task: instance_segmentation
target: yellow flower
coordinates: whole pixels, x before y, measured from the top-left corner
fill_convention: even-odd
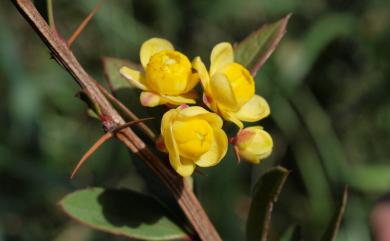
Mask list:
[[[152,107],[164,104],[178,105],[186,103],[191,104],[195,103],[194,99],[197,95],[193,89],[199,80],[198,74],[192,72],[192,65],[188,58],[180,52],[176,51],[170,42],[166,40],[158,38],[153,38],[144,42],[140,51],[140,60],[145,72],[125,67],[120,68],[120,73],[126,78],[135,86],[143,91],[140,97],[141,104],[145,106]]]
[[[194,106],[190,107],[183,105],[175,109],[171,109],[163,115],[161,126],[161,131],[165,147],[169,154],[170,165],[182,176],[190,176],[193,172],[196,166],[205,167],[209,167],[218,164],[225,155],[227,150],[228,142],[226,134],[222,129],[223,121],[217,114],[209,112],[202,107]]]
[[[238,151],[241,158],[252,163],[258,164],[263,159],[267,158],[272,152],[273,145],[273,141],[270,135],[260,126],[253,126],[240,130],[236,137],[234,138],[233,142]]]
[[[247,69],[243,66],[234,62],[234,53],[231,44],[224,42],[216,45],[211,52],[210,63],[211,61],[209,72],[200,58],[196,57],[193,62],[193,67],[198,71],[204,91],[203,100],[208,107],[215,112],[223,116],[225,119],[234,123],[242,129],[243,125],[241,121],[254,122],[259,120],[269,115],[270,113],[269,105],[263,97],[255,94],[255,83],[253,78]]]

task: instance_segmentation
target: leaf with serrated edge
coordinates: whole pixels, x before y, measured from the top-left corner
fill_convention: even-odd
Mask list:
[[[141,68],[140,66],[127,60],[118,58],[108,57],[103,57],[102,60],[105,77],[108,82],[110,89],[114,91],[124,88],[134,88],[134,87],[127,79],[122,76],[121,75],[119,71],[121,67],[126,66],[130,68],[140,70]]]
[[[120,190],[97,188],[91,188],[78,191],[69,194],[62,199],[59,204],[63,211],[72,218],[92,228],[113,234],[143,240],[162,240],[187,239],[188,235],[169,217],[164,207],[155,199],[150,196],[129,190],[121,189]]]
[[[268,237],[268,233],[270,225],[272,209],[276,201],[287,178],[289,171],[282,167],[275,167],[270,170],[260,177],[255,186],[253,194],[253,197],[246,225],[246,241],[266,241]]]
[[[348,197],[348,189],[346,186],[343,191],[341,199],[338,208],[335,213],[331,221],[328,226],[327,230],[326,231],[322,237],[321,241],[335,241],[336,239],[337,234],[341,224],[344,213],[346,208]]]
[[[253,76],[255,76],[258,70],[263,66],[266,61],[270,56],[275,49],[286,32],[286,28],[289,20],[292,14],[289,14],[277,22],[271,24],[267,24],[263,26],[258,30],[251,34],[237,45],[234,50],[235,61],[247,67],[250,71]]]

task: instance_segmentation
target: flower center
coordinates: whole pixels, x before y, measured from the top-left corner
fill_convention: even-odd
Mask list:
[[[211,127],[207,121],[195,119],[196,120],[176,121],[173,124],[173,134],[175,139],[178,146],[180,155],[184,157],[193,159],[200,156],[205,153],[210,149],[214,136],[213,131]]]
[[[255,92],[255,88],[254,79],[246,68],[241,65],[237,63],[232,63],[223,67],[219,72],[223,73],[228,78],[238,105],[238,106],[242,106],[247,102],[254,96]]]
[[[187,86],[189,79],[191,75],[191,64],[186,56],[177,51],[169,50],[165,50],[157,53],[152,56],[149,61],[146,68],[146,83],[150,88],[158,93],[168,95],[178,95],[182,94],[185,90]]]

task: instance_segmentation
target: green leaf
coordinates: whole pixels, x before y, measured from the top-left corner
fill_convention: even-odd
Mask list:
[[[350,173],[348,181],[348,185],[352,188],[364,192],[375,193],[379,193],[379,194],[387,192],[389,188],[390,178],[390,166],[383,164],[382,165],[376,164],[369,164],[361,164],[349,166],[349,171]]]
[[[255,76],[257,71],[259,70],[270,56],[284,35],[286,31],[287,24],[292,14],[289,14],[277,22],[271,24],[263,25],[260,29],[256,31],[251,34],[236,46],[234,51],[235,57],[235,61],[245,66],[249,69],[253,76]]]
[[[115,235],[120,235],[136,239],[147,240],[166,240],[186,238],[187,234],[169,217],[164,207],[155,199],[149,196],[129,190],[110,190],[99,188],[91,188],[73,192],[62,199],[59,204],[67,215],[74,219],[95,229],[111,233]]]
[[[260,177],[255,186],[253,197],[247,221],[246,228],[246,241],[266,241],[268,236],[269,226],[270,228],[271,215],[274,204],[276,201],[287,178],[289,171],[282,167],[275,167]]]
[[[339,206],[327,229],[325,233],[322,237],[321,241],[334,241],[336,240],[336,236],[337,234],[342,221],[343,216],[346,208],[348,196],[348,191],[347,187],[345,187],[340,201]]]
[[[134,87],[127,79],[122,76],[121,75],[119,71],[121,67],[126,66],[130,68],[140,70],[140,66],[133,63],[127,60],[123,59],[116,58],[110,57],[103,57],[102,59],[105,76],[111,89],[111,90],[115,91],[119,89],[128,88],[134,88]]]

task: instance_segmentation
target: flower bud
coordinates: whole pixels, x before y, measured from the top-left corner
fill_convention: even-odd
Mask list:
[[[239,154],[241,158],[249,162],[256,164],[260,163],[261,160],[266,158],[272,153],[273,143],[272,137],[260,126],[254,126],[252,127],[245,128],[240,131],[234,139],[234,144],[237,149]]]

